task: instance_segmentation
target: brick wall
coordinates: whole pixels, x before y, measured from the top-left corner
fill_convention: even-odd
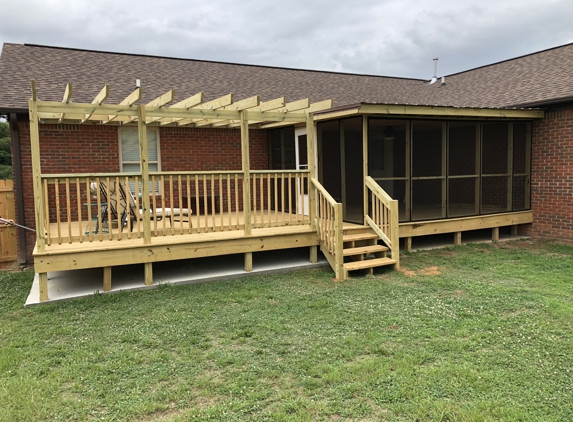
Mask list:
[[[569,244],[573,244],[573,110],[547,112],[544,120],[533,122],[532,151],[531,201],[534,214],[534,223],[524,228],[522,233],[536,237],[555,240]]]
[[[120,171],[118,128],[113,126],[85,125],[40,125],[40,146],[42,173],[47,174],[72,173],[95,173],[116,172]],[[161,169],[165,171],[188,171],[241,170],[241,144],[240,129],[209,129],[168,127],[160,129]],[[19,122],[22,170],[23,174],[24,225],[34,228],[35,224],[29,123]],[[250,134],[250,151],[251,169],[268,169],[268,151],[266,130],[252,130]],[[35,234],[27,231],[27,262],[32,263],[32,250],[35,244]],[[50,216],[55,215],[55,204],[50,202]]]

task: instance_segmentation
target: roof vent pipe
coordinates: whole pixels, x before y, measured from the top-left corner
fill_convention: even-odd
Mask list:
[[[430,85],[435,83],[437,80],[437,62],[439,59],[440,58],[436,57],[433,59],[434,63],[434,75],[431,80],[430,83]]]
[[[441,79],[441,85],[439,86],[444,86],[446,84],[445,80],[445,76],[442,76]]]

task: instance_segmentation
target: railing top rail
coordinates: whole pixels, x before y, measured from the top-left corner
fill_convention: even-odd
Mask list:
[[[387,194],[376,182],[372,177],[368,176],[366,178],[366,186],[378,197],[379,197],[386,206],[389,207],[391,202],[395,200]]]
[[[41,177],[43,179],[68,178],[95,178],[100,177],[98,178],[113,177],[141,177],[141,173],[124,173],[118,172],[120,173],[81,173],[59,174],[42,174]]]
[[[220,170],[218,171],[149,171],[149,175],[190,175],[225,175],[229,174],[232,175],[236,174],[240,175],[244,174],[242,170]]]
[[[321,193],[325,198],[332,206],[336,206],[337,202],[328,192],[320,183],[317,179],[313,178],[311,180],[313,184]]]
[[[250,173],[253,174],[270,174],[277,173],[275,174],[287,173],[302,174],[309,173],[311,172],[307,169],[303,169],[305,170],[251,170]]]

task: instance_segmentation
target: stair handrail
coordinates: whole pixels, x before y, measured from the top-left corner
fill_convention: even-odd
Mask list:
[[[343,252],[343,213],[342,204],[337,202],[320,183],[317,179],[312,178],[311,183],[312,187],[315,191],[316,205],[315,215],[317,232],[319,236],[321,249],[335,272],[337,279],[341,280],[344,276],[344,272],[343,265],[344,261]]]
[[[365,180],[365,184],[370,194],[370,209],[365,211],[365,221],[378,235],[387,245],[391,252],[392,258],[396,261],[395,268],[399,268],[400,264],[399,255],[399,230],[398,207],[398,202],[385,192],[371,176],[367,176]]]

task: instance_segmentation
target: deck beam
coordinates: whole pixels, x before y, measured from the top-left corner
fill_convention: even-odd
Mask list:
[[[36,272],[41,273],[78,269],[95,268],[123,265],[146,263],[235,254],[262,251],[314,246],[320,245],[317,233],[309,229],[307,230],[298,230],[291,233],[242,237],[231,239],[212,240],[203,242],[170,243],[145,245],[141,243],[124,246],[116,242],[110,242],[104,247],[94,248],[90,250],[84,247],[60,252],[35,253],[34,264]]]

